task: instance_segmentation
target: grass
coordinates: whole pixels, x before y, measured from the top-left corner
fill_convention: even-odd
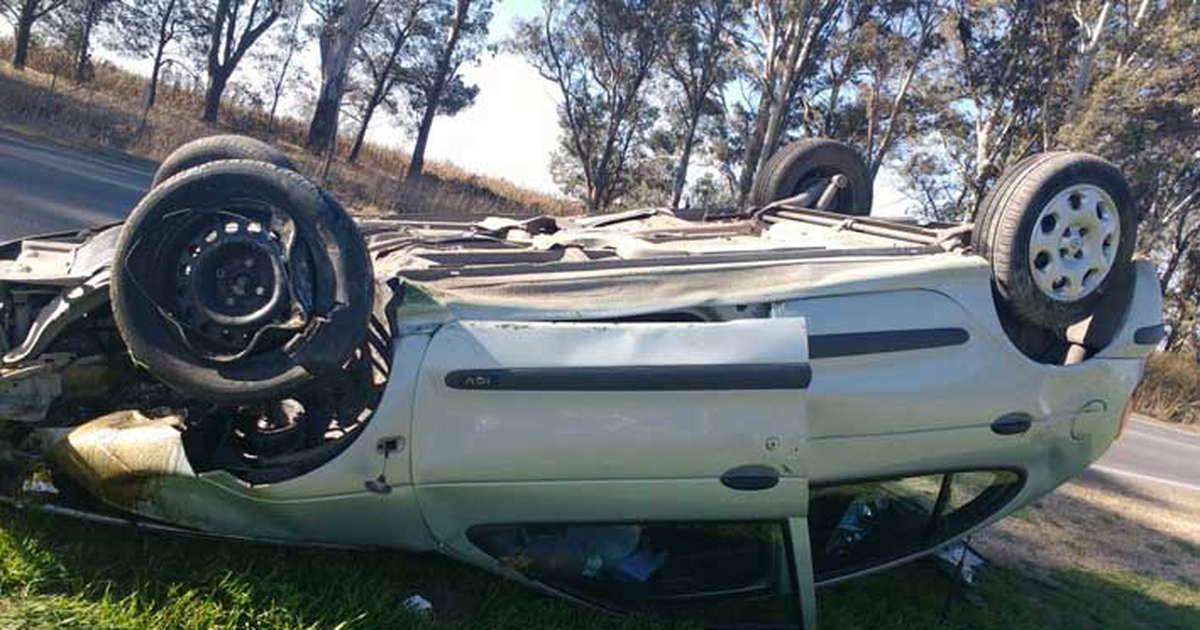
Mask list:
[[[271,123],[265,113],[250,102],[233,99],[223,105],[219,126],[198,121],[202,95],[189,86],[163,83],[156,106],[146,114],[141,106],[145,79],[108,63],[98,62],[92,81],[78,86],[65,79],[70,65],[59,50],[35,46],[26,71],[16,71],[6,62],[0,62],[0,126],[90,150],[122,153],[158,162],[187,141],[220,133],[238,133],[269,141],[290,154],[306,175],[320,182],[357,213],[369,215],[435,215],[448,218],[493,215],[525,216],[578,214],[582,207],[563,198],[526,189],[501,178],[481,176],[446,163],[427,162],[426,176],[414,183],[402,182],[409,160],[408,153],[375,144],[366,145],[356,165],[346,163],[349,141],[345,136],[326,176],[323,159],[301,149],[307,128],[303,122],[286,116]],[[0,38],[0,59],[10,58],[11,41]]]
[[[245,629],[264,630],[414,628],[682,628],[647,618],[613,618],[564,601],[547,598],[441,557],[386,551],[362,552],[293,549],[237,543],[218,543],[158,537],[0,507],[0,629],[80,628]],[[983,585],[966,596],[931,567],[920,563],[817,591],[823,628],[855,629],[964,628],[1017,630],[1029,628],[1193,630],[1200,626],[1200,587],[1125,571],[1051,571],[1035,576],[996,565],[985,572]],[[436,611],[428,617],[404,612],[402,601],[416,592],[433,601]]]
[[[1145,378],[1139,388],[1137,401],[1138,411],[1164,421],[1200,426],[1200,366],[1193,357],[1182,354],[1154,353],[1148,361]]]

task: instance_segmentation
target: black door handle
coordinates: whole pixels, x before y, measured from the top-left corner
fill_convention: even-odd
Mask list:
[[[721,476],[721,483],[731,489],[743,491],[755,491],[773,488],[779,483],[779,474],[774,468],[764,465],[744,465],[733,468]]]
[[[998,435],[1015,435],[1025,433],[1031,428],[1032,422],[1032,417],[1028,414],[1019,412],[1007,414],[994,421],[991,425],[992,431]]]

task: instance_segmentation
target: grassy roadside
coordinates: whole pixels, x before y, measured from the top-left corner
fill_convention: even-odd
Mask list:
[[[1200,366],[1193,357],[1182,354],[1155,353],[1148,359],[1145,378],[1139,388],[1137,403],[1138,411],[1166,422],[1180,424],[1193,429],[1200,428]]]
[[[0,61],[0,126],[93,152],[124,154],[156,162],[187,141],[220,133],[235,133],[253,136],[274,144],[290,154],[306,175],[321,182],[349,207],[365,215],[403,214],[460,217],[499,215],[574,214],[580,211],[576,204],[563,198],[527,189],[503,179],[478,175],[446,163],[430,162],[425,177],[414,183],[401,182],[410,157],[405,152],[368,143],[356,164],[346,163],[347,147],[341,145],[326,174],[324,159],[301,149],[306,129],[301,121],[285,117],[270,121],[265,113],[248,104],[229,102],[223,108],[219,126],[199,122],[200,95],[178,86],[164,84],[156,108],[144,113],[141,103],[145,79],[107,63],[98,63],[93,80],[81,87],[55,75],[64,67],[60,52],[35,46],[27,70],[17,72],[6,62]],[[0,38],[0,58],[7,60],[10,41]]]
[[[0,508],[0,629],[83,628],[252,628],[256,630],[327,628],[683,628],[643,618],[619,619],[596,614],[571,604],[538,596],[477,570],[438,557],[403,553],[308,550],[164,538]],[[1112,488],[1083,488],[1071,483],[1057,494],[980,536],[981,547],[995,561],[978,588],[965,595],[928,565],[918,563],[819,591],[821,627],[844,629],[1021,629],[1192,630],[1200,626],[1200,573],[1187,580],[1188,564],[1200,568],[1200,542],[1173,530],[1148,537],[1145,531],[1161,515],[1122,514],[1123,506],[1134,503]],[[1174,577],[1139,563],[1103,561],[1104,548],[1093,532],[1064,540],[1080,517],[1096,521],[1089,528],[1132,537],[1125,547],[1158,546],[1183,565]],[[403,612],[401,602],[416,592],[433,601],[436,613],[425,618]],[[1076,542],[1093,548],[1074,549]]]

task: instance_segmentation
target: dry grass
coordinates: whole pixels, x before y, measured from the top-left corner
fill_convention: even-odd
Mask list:
[[[1095,472],[1089,472],[1036,502],[1018,516],[1005,519],[978,535],[974,542],[986,556],[1037,575],[1060,569],[1081,569],[1091,571],[1119,571],[1152,576],[1186,585],[1200,596],[1200,497],[1193,493],[1160,485],[1131,483]]]
[[[1145,377],[1138,391],[1138,411],[1161,420],[1192,425],[1200,425],[1200,366],[1192,355],[1156,353],[1149,358]]]
[[[219,126],[209,125],[198,120],[202,95],[175,85],[161,85],[156,107],[143,116],[144,78],[107,63],[98,63],[92,81],[80,87],[67,80],[69,64],[62,54],[52,49],[33,48],[27,70],[18,73],[6,62],[0,62],[0,125],[11,126],[86,149],[113,150],[157,161],[185,142],[218,133],[238,133],[267,140],[289,153],[312,179],[324,181],[324,185],[359,214],[374,215],[398,214],[449,217],[563,215],[580,213],[582,209],[570,200],[525,189],[503,179],[477,175],[446,163],[428,162],[424,179],[413,184],[403,184],[402,175],[408,166],[409,154],[370,143],[364,148],[356,164],[345,163],[346,146],[342,146],[326,175],[323,159],[301,150],[306,128],[301,121],[285,117],[270,125],[266,114],[254,107],[237,103],[224,103]],[[0,59],[10,58],[11,41],[0,39]]]

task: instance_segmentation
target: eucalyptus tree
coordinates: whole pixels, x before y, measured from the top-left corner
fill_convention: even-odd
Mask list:
[[[528,60],[543,78],[553,83],[558,93],[558,115],[563,137],[554,175],[561,186],[583,198],[590,215],[604,210],[637,182],[631,175],[637,165],[637,157],[656,111],[649,105],[646,86],[666,46],[665,26],[670,20],[670,3],[651,0],[629,1],[595,0],[545,1],[541,17],[518,22],[510,47]]]
[[[321,82],[313,116],[310,122],[306,139],[306,148],[314,152],[323,152],[333,145],[338,132],[338,121],[346,86],[347,73],[368,13],[368,0],[317,0],[309,3],[320,13],[321,20],[318,38],[320,53]]]
[[[66,5],[49,16],[49,22],[57,43],[70,56],[72,80],[78,84],[84,83],[91,79],[93,71],[92,51],[93,47],[93,36],[110,16],[110,10],[114,0],[68,0]]]
[[[745,0],[699,0],[677,4],[667,32],[667,52],[661,58],[661,67],[670,87],[667,98],[676,117],[682,124],[678,129],[677,156],[671,179],[671,208],[678,208],[687,179],[691,159],[698,140],[701,121],[707,115],[720,115],[722,107],[718,100],[720,92],[734,76],[732,57],[735,35],[745,7]]]
[[[1167,349],[1181,350],[1200,341],[1200,143],[1200,13],[1192,1],[1116,6],[1108,17],[1107,45],[1094,52],[1089,79],[1055,139],[1060,146],[1099,153],[1115,163],[1129,180],[1140,206],[1139,252],[1156,262],[1166,300],[1166,318],[1170,326]],[[1085,63],[1086,49],[1076,46],[1079,68]]]
[[[304,19],[306,15],[303,4],[297,2],[286,5],[280,19],[280,25],[272,30],[272,35],[263,48],[254,58],[256,73],[266,79],[262,94],[268,117],[268,133],[274,133],[279,106],[285,94],[296,99],[306,86],[307,72],[298,56],[310,41],[308,29],[304,28]]]
[[[34,27],[37,23],[65,6],[69,0],[0,0],[0,13],[7,15],[14,28],[14,52],[12,61],[13,67],[19,70],[24,69],[28,61],[28,54]]]
[[[195,0],[120,0],[115,4],[105,43],[110,47],[129,56],[151,60],[150,71],[147,81],[143,105],[146,110],[152,108],[156,103],[161,75],[164,68],[173,61],[173,54],[181,43],[190,20]]]
[[[285,4],[296,0],[216,0],[215,6],[202,5],[197,12],[196,34],[204,51],[207,81],[201,117],[205,122],[216,122],[222,98],[230,79],[247,53],[284,12]]]
[[[409,181],[420,178],[424,168],[425,154],[435,118],[438,114],[451,115],[472,104],[478,92],[477,86],[466,85],[459,72],[465,64],[475,62],[485,50],[489,27],[492,16],[492,0],[440,0],[432,8],[431,19],[435,29],[445,32],[444,37],[431,37],[419,50],[421,54],[413,63],[403,83],[411,104],[421,112],[417,127],[417,134],[406,176]]]
[[[743,200],[750,190],[760,168],[772,156],[784,137],[790,114],[796,109],[796,101],[805,80],[812,73],[820,51],[826,44],[835,18],[839,12],[843,0],[755,0],[750,13],[749,28],[738,40],[741,63],[755,103],[747,113],[749,123],[746,127],[738,183],[739,198]]]
[[[356,161],[365,142],[366,135],[379,107],[383,106],[392,113],[398,113],[403,107],[397,96],[397,88],[410,72],[417,47],[437,34],[428,14],[433,5],[433,0],[384,0],[369,26],[363,33],[358,44],[357,62],[355,67],[356,79],[360,86],[354,104],[359,124],[348,158],[351,163]]]

